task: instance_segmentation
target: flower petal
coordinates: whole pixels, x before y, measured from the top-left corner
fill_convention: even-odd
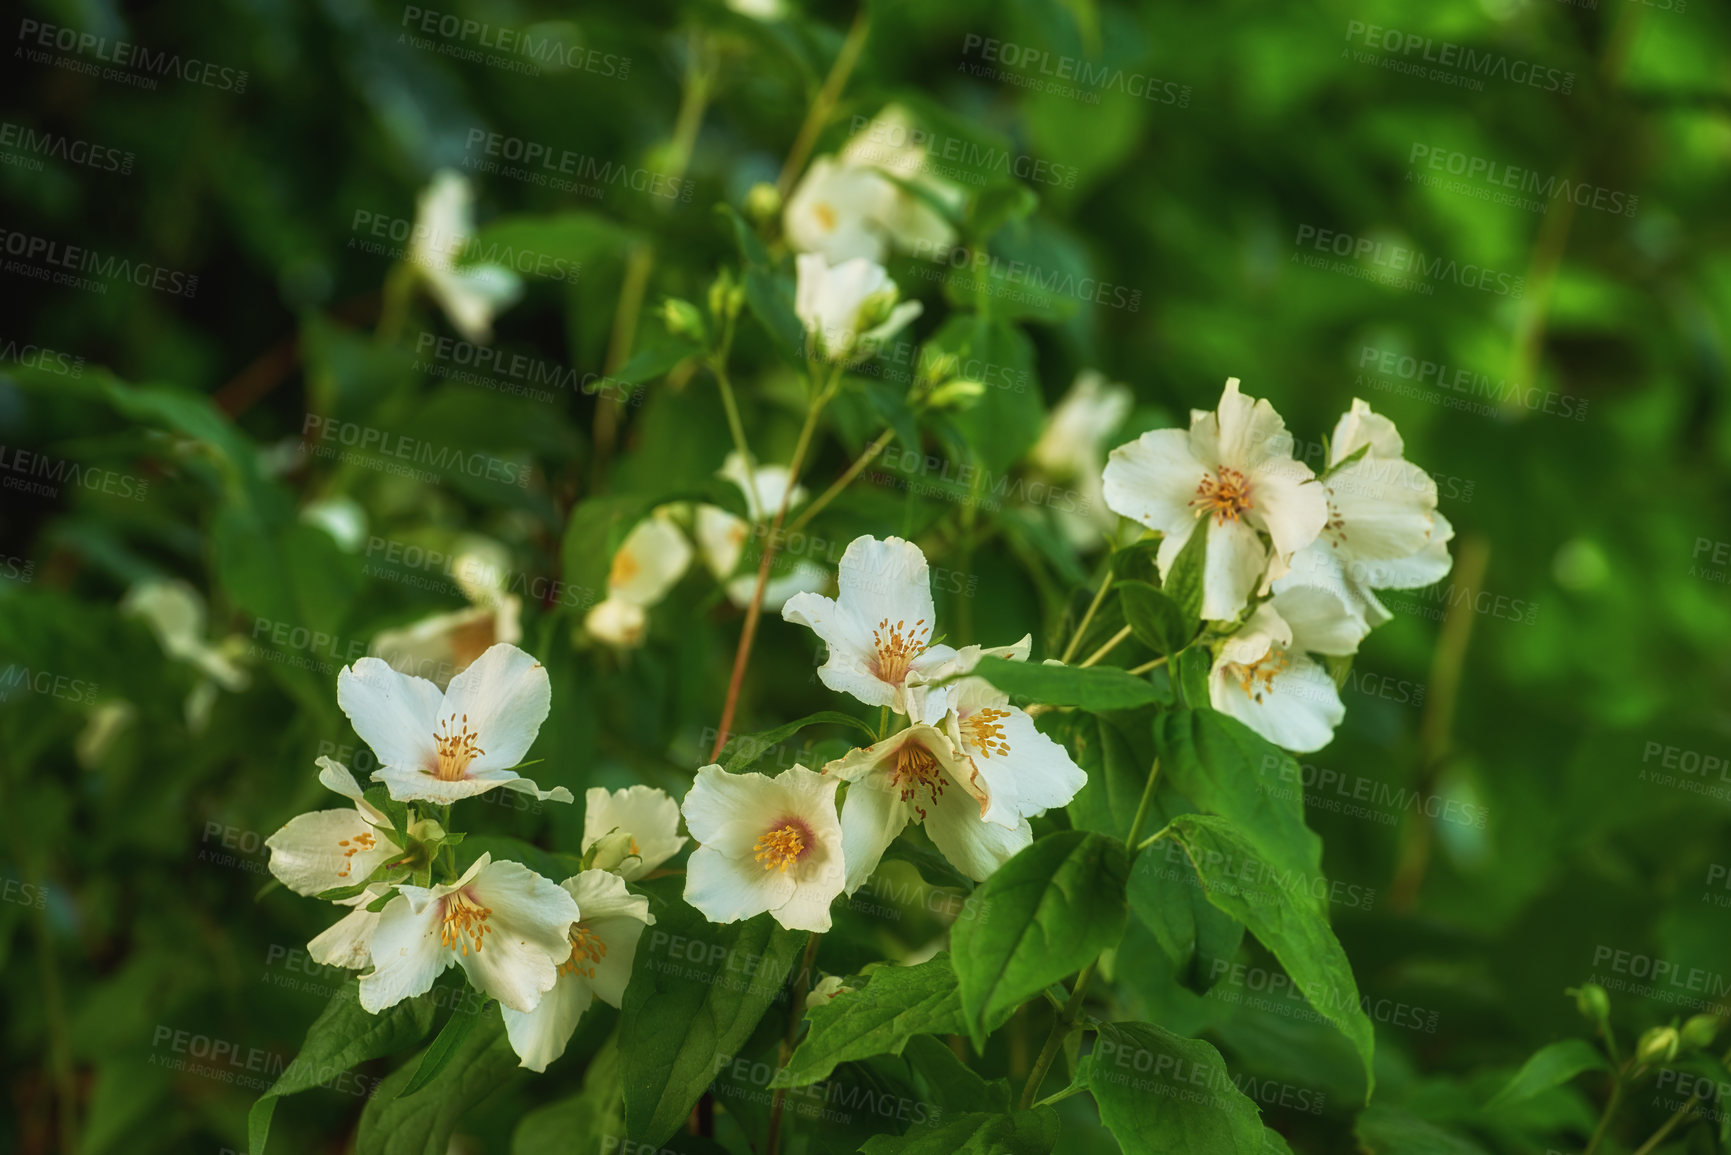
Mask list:
[[[1013,828],[1023,819],[1041,814],[1049,809],[1066,805],[1087,782],[1087,774],[1074,762],[1064,747],[1037,729],[1030,715],[1010,705],[1005,716],[995,720],[1000,734],[990,748],[971,744],[972,733],[964,718],[959,728],[964,753],[968,756],[984,788],[989,804],[982,815],[985,820]]]
[[[438,715],[449,731],[455,731],[464,716],[482,752],[469,763],[466,773],[471,777],[517,766],[530,748],[550,709],[550,682],[545,667],[529,654],[513,645],[502,643],[492,646],[471,665],[451,680]]]
[[[709,845],[700,845],[688,859],[684,900],[714,923],[729,923],[777,908],[790,899],[796,888],[795,878],[781,871],[764,869],[762,865],[750,859],[730,856]]]
[[[1198,458],[1193,449],[1191,435],[1183,430],[1169,429],[1146,432],[1137,440],[1112,450],[1103,474],[1104,503],[1114,512],[1171,536],[1187,537],[1196,520],[1196,509],[1190,504],[1197,497],[1197,488],[1214,467]]]
[[[1302,754],[1326,747],[1345,713],[1334,682],[1325,669],[1301,654],[1293,652],[1287,654],[1290,664],[1264,686],[1256,682],[1248,693],[1239,679],[1219,661],[1210,677],[1210,699],[1214,708],[1237,719],[1274,744]]]
[[[366,967],[371,957],[370,946],[383,914],[366,911],[364,902],[309,942],[308,947],[309,957],[317,964],[357,970]],[[365,902],[377,897],[369,891],[362,897]]]
[[[400,894],[385,907],[374,931],[370,947],[374,969],[359,979],[359,1000],[364,1010],[375,1014],[405,999],[427,993],[437,977],[456,960],[440,943],[440,908],[435,901],[415,910],[407,896]]]
[[[959,871],[980,882],[1032,841],[1031,827],[1024,818],[1013,829],[980,819],[978,808],[963,793],[945,791],[924,822],[925,830],[939,850]]]
[[[636,844],[637,853],[620,864],[615,873],[627,880],[641,878],[654,870],[680,850],[688,840],[678,833],[680,805],[664,791],[640,784],[610,793],[600,786],[586,790],[584,830],[579,849],[585,853],[603,837],[615,831],[626,832]]]
[[[269,869],[285,886],[299,894],[313,896],[324,891],[361,883],[399,850],[376,831],[373,824],[354,808],[308,812],[297,816],[265,840],[271,852]]]
[[[605,947],[605,954],[591,962],[593,973],[586,980],[602,1001],[616,1008],[620,1007],[631,976],[633,961],[643,929],[654,922],[646,896],[630,894],[623,879],[609,871],[587,870],[561,883],[577,902],[581,913],[580,925],[599,938]]]
[[[873,775],[851,785],[841,808],[842,849],[846,873],[845,892],[851,895],[872,876],[888,846],[905,827],[912,814],[911,806],[900,798],[900,792],[881,776]]]
[[[401,674],[379,658],[363,657],[341,671],[338,678],[338,702],[359,735],[377,755],[382,766],[419,768],[429,764],[435,755],[434,736],[444,695],[432,681]]]
[[[480,948],[456,956],[476,987],[514,1010],[529,1012],[555,984],[559,965],[571,955],[569,931],[580,915],[577,904],[565,889],[514,861],[495,861],[479,872],[464,892],[489,911],[488,932]]]
[[[391,824],[388,816],[365,800],[363,790],[346,766],[331,759],[327,756],[321,756],[314,762],[320,769],[319,781],[326,787],[352,800],[360,814],[374,825],[390,828]]]
[[[520,1066],[539,1073],[564,1053],[584,1013],[592,1002],[593,993],[588,982],[573,974],[561,974],[553,987],[543,995],[532,1010],[525,1012],[515,1010],[501,1003],[501,1012],[510,1044],[520,1060]]]

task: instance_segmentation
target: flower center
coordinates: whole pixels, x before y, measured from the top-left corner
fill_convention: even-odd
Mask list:
[[[1321,532],[1322,536],[1329,539],[1332,547],[1338,549],[1345,541],[1345,522],[1334,502],[1330,500],[1328,506],[1328,518]]]
[[[466,713],[460,719],[446,718],[435,732],[436,763],[435,774],[440,780],[455,781],[463,778],[468,767],[476,757],[486,753],[477,744],[478,733],[469,728]]]
[[[1009,710],[985,707],[974,711],[961,721],[960,727],[969,744],[977,748],[984,756],[1009,755],[1010,745],[1003,731],[1002,720],[1009,716]]]
[[[872,633],[876,652],[875,671],[880,680],[895,686],[902,683],[913,660],[926,649],[929,629],[923,619],[917,620],[911,629],[899,620],[892,625],[886,617]]]
[[[819,202],[813,207],[813,212],[824,231],[833,231],[837,225],[837,215],[831,206],[826,202]]]
[[[808,852],[811,833],[809,827],[797,819],[789,818],[783,820],[760,837],[754,845],[755,859],[762,864],[765,870],[778,869],[785,872],[789,866],[799,861]]]
[[[618,587],[628,582],[640,572],[641,566],[637,559],[629,550],[621,549],[614,557],[610,568],[608,582],[611,587]]]
[[[945,781],[938,759],[924,745],[909,740],[896,753],[891,785],[900,789],[900,797],[903,802],[911,801],[922,788],[926,791],[928,803],[935,806],[945,787]],[[914,808],[922,822],[928,815],[925,806],[915,801]]]
[[[492,910],[478,904],[461,891],[446,896],[441,931],[441,942],[444,947],[467,956],[471,949],[477,954],[481,951],[484,937],[489,930],[488,921]]]
[[[594,979],[596,972],[595,964],[607,956],[607,944],[585,925],[580,923],[573,926],[570,932],[572,951],[570,958],[559,968],[562,973],[575,974],[587,979]]]
[[[1214,474],[1205,476],[1198,484],[1195,497],[1190,504],[1197,508],[1200,516],[1214,515],[1218,524],[1236,520],[1243,511],[1253,508],[1248,480],[1241,471],[1222,465]]]
[[[373,850],[377,844],[377,838],[370,832],[363,832],[350,839],[340,840],[337,845],[342,848],[343,863],[336,873],[338,878],[347,878],[353,864],[353,856],[360,852]]]
[[[1266,695],[1273,692],[1272,680],[1291,665],[1289,657],[1284,651],[1271,647],[1268,653],[1250,663],[1227,663],[1225,670],[1229,676],[1237,680],[1243,692],[1257,703],[1261,703]]]

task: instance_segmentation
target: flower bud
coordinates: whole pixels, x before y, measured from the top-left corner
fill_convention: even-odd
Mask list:
[[[966,408],[983,396],[986,388],[982,382],[958,379],[950,381],[934,390],[928,399],[928,405],[933,408],[953,407],[959,409]]]
[[[774,184],[766,182],[758,182],[748,191],[745,201],[746,215],[759,224],[763,224],[775,219],[780,215],[782,207],[782,199]]]
[[[700,340],[704,338],[705,326],[701,312],[695,305],[682,299],[669,297],[663,302],[661,311],[664,322],[670,333],[687,335]]]
[[[1642,1035],[1637,1045],[1636,1056],[1638,1061],[1645,1064],[1666,1063],[1675,1058],[1679,1045],[1680,1039],[1678,1031],[1672,1026],[1651,1028]]]
[[[1717,1016],[1708,1014],[1699,1014],[1692,1017],[1686,1021],[1681,1029],[1680,1035],[1683,1046],[1694,1049],[1705,1048],[1713,1043],[1721,1022]]]
[[[723,268],[708,291],[708,303],[711,315],[719,319],[729,319],[731,313],[736,315],[738,309],[732,304],[736,296],[729,271]]]
[[[1587,983],[1574,990],[1577,1008],[1584,1018],[1596,1025],[1603,1025],[1608,1019],[1610,1007],[1608,995],[1604,988],[1595,983]]]

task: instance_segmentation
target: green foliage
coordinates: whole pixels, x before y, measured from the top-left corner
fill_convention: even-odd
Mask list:
[[[920,1035],[959,1033],[966,1029],[956,978],[947,955],[941,954],[913,967],[884,967],[874,971],[865,986],[844,992],[806,1012],[811,1027],[786,1064],[780,1080],[794,1087],[824,1079],[840,1063],[882,1054],[900,1054],[909,1041]]]

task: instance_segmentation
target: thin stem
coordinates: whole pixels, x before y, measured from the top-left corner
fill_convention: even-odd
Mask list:
[[[382,293],[381,313],[375,330],[375,341],[383,346],[395,344],[404,325],[416,283],[416,270],[412,265],[398,264],[391,269],[386,278]]]
[[[1115,578],[1109,562],[1100,585],[1059,660],[1068,665],[1078,647],[1097,610],[1102,603]]]
[[[800,514],[788,528],[788,534],[797,533],[819,512],[840,494],[882,451],[894,437],[894,429],[886,429],[875,441],[871,443],[840,477]]]
[[[735,449],[744,462],[747,489],[754,518],[762,516],[763,510],[757,487],[756,472],[756,459],[750,450],[742,424],[736,399],[726,367],[724,352],[710,367],[717,380]]]
[[[767,532],[753,596],[748,608],[737,649],[724,707],[710,759],[714,762],[725,744],[730,731],[750,654],[783,522],[819,417],[839,380],[839,369],[829,385],[817,394],[809,409],[795,448],[781,502]]]
[[[1132,631],[1130,626],[1126,625],[1088,658],[1079,664],[1078,668],[1087,668],[1093,666],[1108,654],[1121,642],[1130,636]]]
[[[1584,1155],[1594,1155],[1605,1135],[1614,1114],[1620,1105],[1623,1094],[1623,1083],[1620,1071],[1613,1085],[1608,1103],[1584,1151]]]
[[[809,984],[809,976],[822,933],[812,933],[808,938],[801,965],[794,984],[797,994],[790,1011],[789,1022],[780,1048],[777,1075],[784,1069],[795,1045],[799,1024],[803,1016]],[[773,1092],[766,1144],[767,1155],[777,1155],[781,1134],[781,1122],[787,1086],[778,1085]]]
[[[842,92],[863,48],[869,29],[869,21],[866,7],[862,5],[825,81],[810,107],[777,181],[777,191],[785,198],[805,163]]]
[[[1139,666],[1132,668],[1127,672],[1133,675],[1140,675],[1148,672],[1164,664],[1168,661],[1168,656],[1162,656]]]
[[[1137,811],[1134,816],[1129,832],[1125,840],[1126,846],[1135,850],[1142,849],[1136,841],[1146,820],[1151,804],[1160,767],[1159,759],[1157,757],[1152,764]]]
[[[1036,1061],[1021,1096],[1020,1105],[1023,1110],[1030,1107],[1081,1008],[1085,991],[1098,963],[1098,958],[1082,969],[1063,1011],[1058,1017]]]

